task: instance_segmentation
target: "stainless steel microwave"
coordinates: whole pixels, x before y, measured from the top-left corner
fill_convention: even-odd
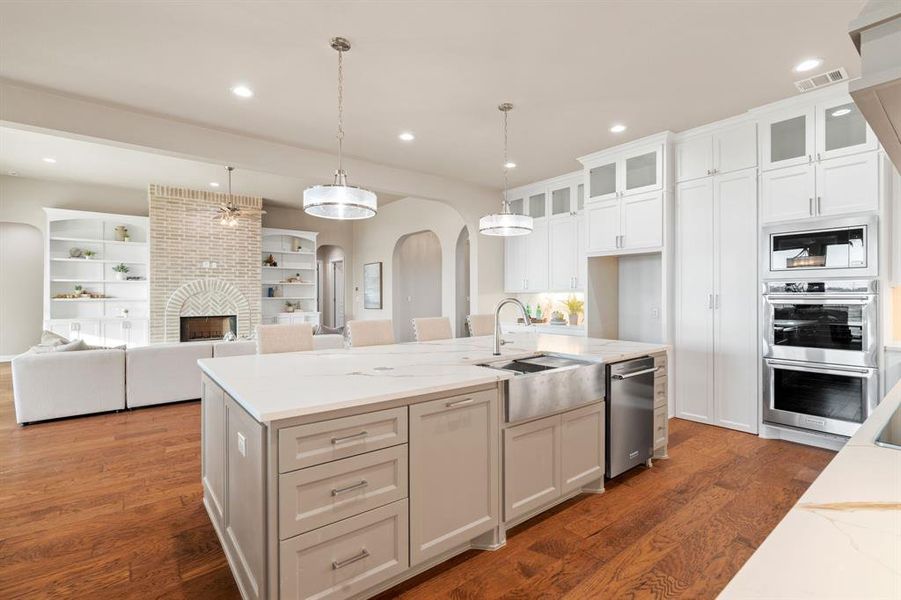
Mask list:
[[[761,244],[761,263],[765,279],[792,279],[838,277],[878,277],[878,216],[818,219],[812,219],[799,223],[782,224],[765,227],[763,231],[764,240]]]

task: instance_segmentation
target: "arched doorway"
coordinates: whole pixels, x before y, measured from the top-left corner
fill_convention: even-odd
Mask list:
[[[468,229],[464,226],[461,230],[456,243],[455,264],[455,327],[456,337],[465,337],[469,335],[466,325],[466,318],[470,311],[470,242]]]
[[[339,329],[345,326],[345,251],[339,246],[326,244],[317,247],[317,285],[318,305],[320,313],[320,321],[323,326],[335,329]]]
[[[413,341],[412,318],[442,316],[442,259],[440,241],[434,232],[427,230],[403,236],[397,241],[393,255],[392,284],[392,310],[396,342]]]

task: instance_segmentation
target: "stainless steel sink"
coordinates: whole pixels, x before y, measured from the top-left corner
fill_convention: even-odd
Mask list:
[[[490,361],[477,365],[491,368],[513,372],[515,377],[505,381],[505,422],[511,423],[552,414],[604,399],[605,391],[605,364],[585,361],[551,353],[540,353],[528,357]]]

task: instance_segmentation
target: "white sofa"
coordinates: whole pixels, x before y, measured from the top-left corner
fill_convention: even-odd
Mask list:
[[[12,362],[14,402],[17,422],[21,424],[63,417],[125,409],[126,405],[126,351],[119,349],[101,349],[67,352],[27,353],[15,357]]]
[[[229,356],[234,356],[254,354],[257,352],[256,341],[252,341],[240,340],[242,341],[222,342],[217,342],[213,343],[213,358]],[[313,336],[313,350],[336,349],[344,348],[344,337],[339,334],[324,334]]]
[[[189,342],[187,343],[165,343],[127,349],[126,355],[125,376],[126,386],[126,405],[131,408],[196,399],[201,398],[201,373],[196,360],[213,357],[213,344],[209,342]]]

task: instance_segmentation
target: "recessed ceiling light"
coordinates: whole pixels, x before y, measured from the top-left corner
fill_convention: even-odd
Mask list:
[[[804,72],[809,71],[818,67],[823,63],[822,59],[816,58],[809,58],[811,59],[806,59],[797,64],[794,68],[794,72]]]
[[[398,135],[399,139],[406,142],[412,141],[415,139],[415,135],[411,132],[403,132]]]
[[[505,163],[504,166],[506,169],[512,169],[517,167],[516,163],[512,161],[509,161]]]
[[[611,132],[616,133],[621,133],[625,131],[626,130],[626,126],[621,124],[614,124],[610,129]]]
[[[217,182],[210,182],[209,185],[212,187],[217,188],[221,185]]]
[[[847,108],[842,108],[844,109],[839,109],[832,112],[831,116],[835,117],[839,117],[844,116],[851,113],[851,110]]]
[[[237,85],[231,88],[231,92],[235,95],[244,98],[249,98],[254,96],[254,92],[246,85]]]
[[[47,163],[54,164],[58,161],[54,158],[50,157],[44,157],[42,160]]]

